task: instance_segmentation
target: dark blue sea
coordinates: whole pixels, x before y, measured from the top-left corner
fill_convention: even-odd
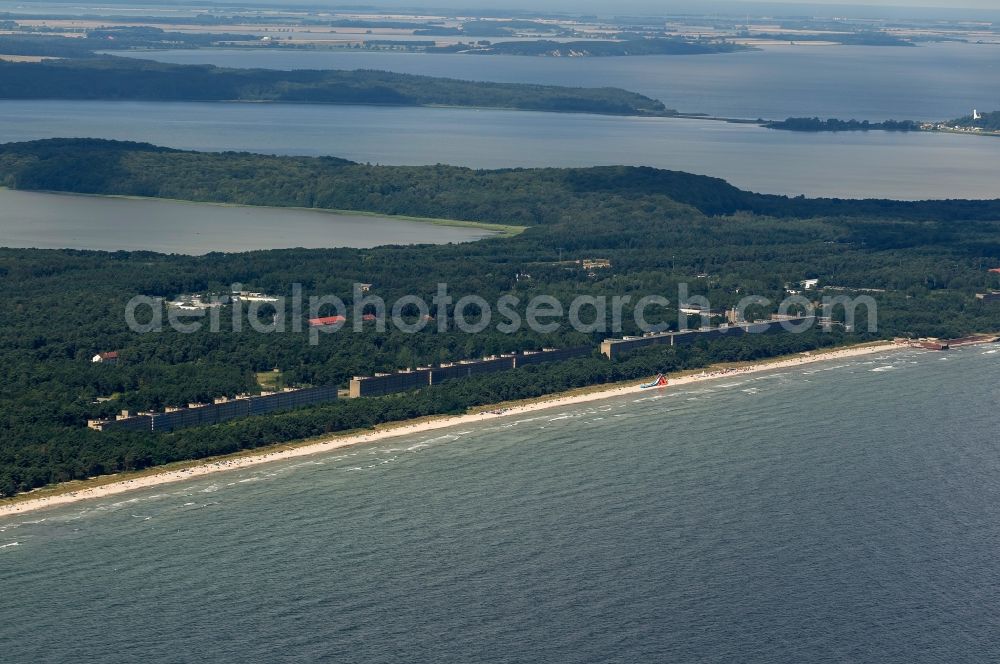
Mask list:
[[[940,353],[911,351],[815,364],[541,412],[248,469],[0,521],[0,660],[6,662],[116,662],[762,662],[986,663],[1000,661],[1000,356],[995,346]]]

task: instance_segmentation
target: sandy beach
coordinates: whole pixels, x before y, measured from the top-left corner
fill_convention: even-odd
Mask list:
[[[508,406],[499,406],[464,415],[427,418],[414,422],[389,423],[363,433],[336,435],[323,440],[284,444],[231,456],[190,462],[183,467],[142,474],[129,478],[128,473],[69,483],[34,491],[0,503],[0,518],[87,500],[104,498],[130,491],[158,486],[216,473],[245,468],[271,462],[322,453],[349,446],[376,442],[391,438],[422,433],[459,425],[467,425],[503,417],[521,415],[547,409],[571,406],[639,392],[646,380],[578,393],[558,394]],[[826,351],[814,351],[743,366],[722,368],[710,367],[702,371],[678,376],[668,375],[669,383],[666,387],[649,388],[649,391],[665,391],[698,382],[799,366],[804,364],[890,352],[907,348],[886,342]]]

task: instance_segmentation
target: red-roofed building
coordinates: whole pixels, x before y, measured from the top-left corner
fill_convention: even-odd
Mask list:
[[[334,316],[322,317],[309,319],[308,322],[310,327],[321,327],[337,325],[346,322],[346,317],[338,315]]]
[[[989,270],[990,273],[993,273],[1000,274],[1000,267],[996,268],[994,268]]]
[[[119,360],[119,353],[116,351],[111,351],[109,352],[103,352],[93,356],[92,361],[94,363],[117,364]]]

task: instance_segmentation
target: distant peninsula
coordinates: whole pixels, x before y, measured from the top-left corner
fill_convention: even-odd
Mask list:
[[[457,44],[426,49],[429,53],[458,53],[484,55],[510,55],[544,57],[599,57],[657,55],[695,55],[747,51],[756,49],[723,40],[693,40],[677,38],[641,38],[615,41],[586,40],[565,42],[549,40],[515,41],[493,43]]]
[[[971,115],[951,121],[947,124],[955,128],[964,129],[972,131],[976,130],[984,132],[1000,133],[1000,111],[980,114],[976,112]]]
[[[677,115],[657,100],[618,88],[583,88],[525,84],[478,82],[376,71],[227,69],[208,65],[180,65],[108,56],[103,58],[14,63],[0,61],[0,99],[116,100],[121,101],[226,101],[337,104],[367,104],[397,106],[441,106],[664,117]]]
[[[879,30],[868,30],[852,32],[824,32],[812,34],[792,33],[759,33],[751,35],[748,31],[740,36],[767,40],[784,41],[792,43],[826,42],[849,46],[917,47],[916,42]]]
[[[293,103],[375,105],[410,107],[447,107],[691,119],[758,125],[764,128],[805,133],[875,131],[902,132],[945,132],[1000,137],[1000,112],[980,113],[945,122],[844,120],[813,117],[791,117],[784,120],[756,120],[716,117],[698,113],[681,113],[648,96],[614,87],[592,88],[472,81],[370,70],[283,70],[226,68],[209,65],[185,65],[108,55],[78,59],[55,59],[36,62],[0,62],[0,100],[54,99],[67,100]]]
[[[811,118],[805,117],[791,118],[781,121],[757,120],[760,126],[771,129],[802,132],[837,132],[860,131],[917,132],[944,132],[991,136],[1000,136],[1000,112],[981,114],[974,111],[974,115],[943,122],[920,122],[907,120],[903,121],[889,120],[882,122],[873,122],[867,121]]]
[[[822,120],[816,116],[812,118],[789,118],[783,121],[776,121],[766,122],[761,125],[767,128],[803,132],[832,132],[855,131],[892,131],[905,132],[921,130],[921,123],[912,121],[899,121],[891,120],[873,123],[868,121],[828,119]]]

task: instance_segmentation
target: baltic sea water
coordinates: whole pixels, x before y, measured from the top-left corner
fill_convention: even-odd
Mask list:
[[[1000,530],[1000,352],[992,346],[941,353],[910,351],[824,363],[652,392],[404,438],[0,520],[0,637],[6,662],[102,661],[561,662],[880,662],[884,663],[995,662],[1000,656],[997,622]]]

